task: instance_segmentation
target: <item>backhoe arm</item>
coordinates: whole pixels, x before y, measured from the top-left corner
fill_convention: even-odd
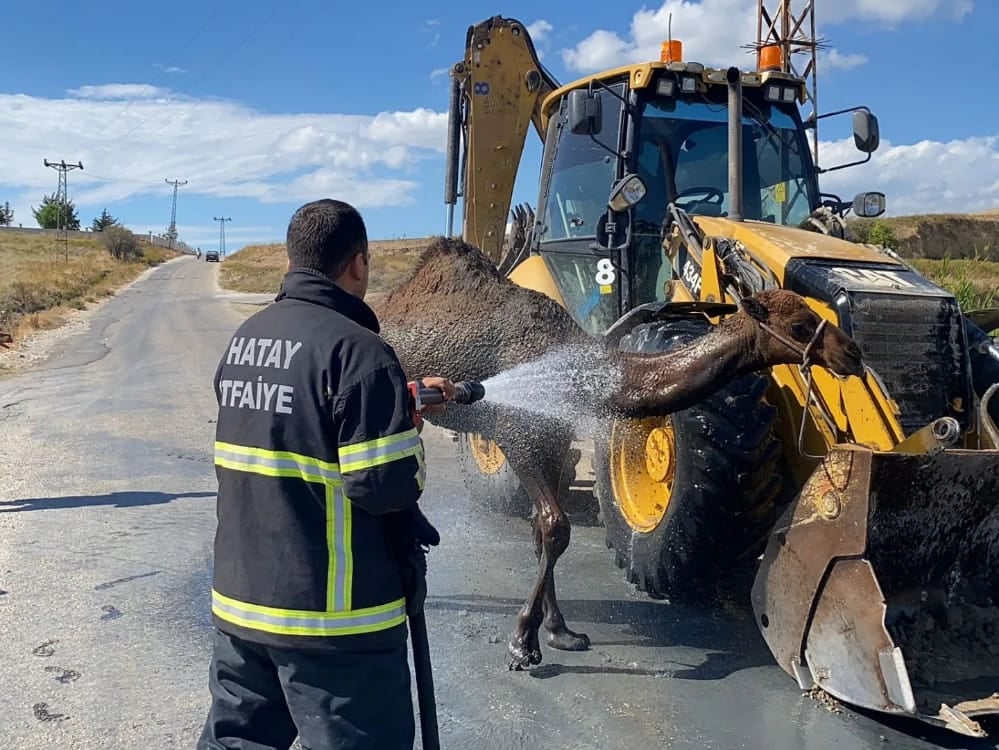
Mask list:
[[[543,69],[525,25],[516,20],[495,16],[468,29],[464,59],[452,67],[448,133],[445,202],[449,207],[448,234],[452,234],[453,210],[459,196],[463,199],[462,239],[480,248],[495,264],[500,261],[513,190],[522,155],[528,124],[532,124],[539,137],[545,139],[540,104],[559,84]]]

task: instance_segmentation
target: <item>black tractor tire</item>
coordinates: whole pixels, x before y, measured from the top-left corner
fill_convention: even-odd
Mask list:
[[[627,580],[652,597],[678,603],[702,603],[716,599],[720,590],[729,591],[734,580],[744,584],[754,573],[777,515],[776,502],[782,486],[783,462],[780,442],[774,431],[777,410],[764,400],[770,379],[757,373],[741,376],[695,406],[666,417],[672,424],[674,481],[667,508],[656,526],[644,532],[631,527],[615,497],[611,478],[610,427],[595,440],[594,466],[596,495],[606,533],[606,545],[614,551],[616,565],[625,570]],[[621,340],[618,348],[639,353],[671,350],[709,331],[711,323],[701,318],[638,326]]]

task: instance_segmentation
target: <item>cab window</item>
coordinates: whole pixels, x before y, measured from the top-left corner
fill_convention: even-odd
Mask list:
[[[549,137],[555,136],[555,151],[547,195],[543,205],[539,238],[541,242],[596,237],[597,222],[606,212],[607,199],[616,177],[616,157],[593,140],[592,136],[574,134],[568,129],[564,99],[558,117],[553,119],[549,129]],[[594,93],[601,99],[602,119],[601,132],[594,137],[612,150],[618,147],[622,101],[605,89],[596,88]],[[619,96],[624,95],[624,83],[613,87]]]

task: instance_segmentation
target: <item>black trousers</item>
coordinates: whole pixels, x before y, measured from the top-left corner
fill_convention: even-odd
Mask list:
[[[315,652],[272,648],[238,639],[216,629],[209,678],[211,704],[205,725],[197,746],[198,750],[287,750],[298,735],[303,750],[412,750],[415,739],[415,724],[406,643],[393,650],[358,652]]]

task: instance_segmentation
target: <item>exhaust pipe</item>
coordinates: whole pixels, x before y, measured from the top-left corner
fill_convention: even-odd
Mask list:
[[[742,94],[741,73],[738,67],[727,68],[726,74],[728,97],[728,172],[729,204],[728,219],[743,222],[743,159],[742,130]]]
[[[447,207],[446,237],[453,237],[454,212],[457,199],[459,179],[458,169],[460,148],[459,129],[459,121],[461,104],[460,84],[456,76],[456,71],[452,68],[450,80],[448,126],[446,146],[445,183],[445,203]]]

